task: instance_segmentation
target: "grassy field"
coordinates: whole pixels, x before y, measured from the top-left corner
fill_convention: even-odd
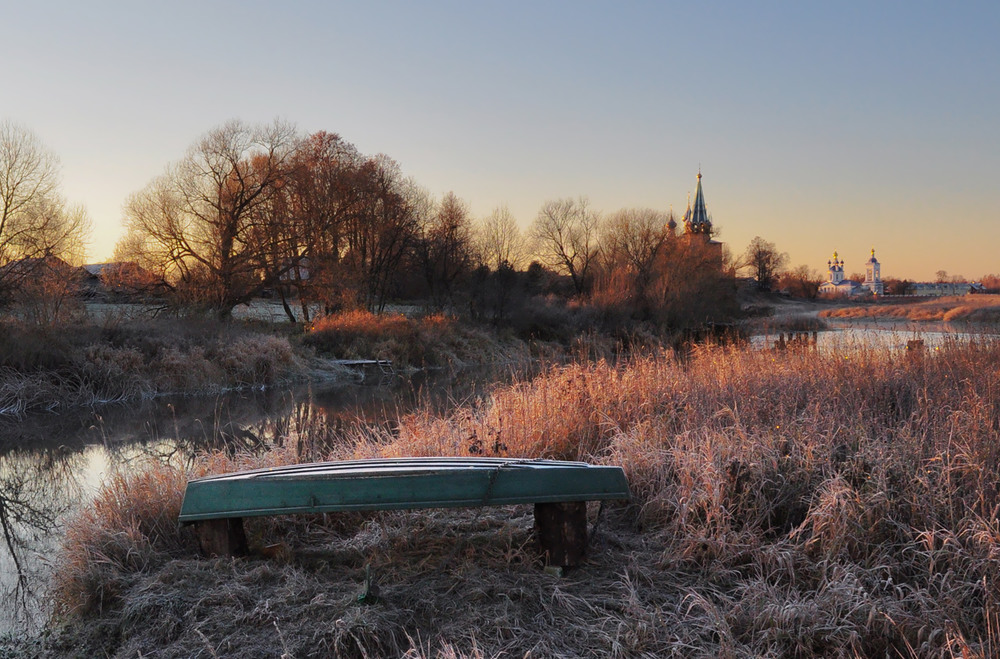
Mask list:
[[[17,651],[42,656],[180,657],[267,656],[373,656],[994,657],[1000,655],[1000,441],[1000,343],[949,344],[928,355],[859,348],[837,353],[748,351],[707,347],[680,358],[663,351],[614,365],[604,362],[558,366],[529,382],[502,386],[443,415],[421,412],[404,417],[398,429],[370,429],[347,438],[316,429],[291,435],[263,455],[205,455],[190,474],[160,463],[117,476],[69,527],[51,591],[57,610],[46,636],[17,645]],[[258,557],[246,560],[198,559],[190,535],[175,526],[184,480],[192,475],[294,461],[303,453],[342,458],[408,455],[490,455],[576,459],[624,466],[632,487],[633,502],[590,512],[594,530],[587,563],[560,579],[541,572],[533,546],[530,508],[363,514],[254,520],[248,529]],[[373,571],[381,593],[376,603],[359,604],[366,566]]]

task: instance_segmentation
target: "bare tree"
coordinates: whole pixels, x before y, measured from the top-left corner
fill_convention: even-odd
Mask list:
[[[472,242],[473,230],[468,205],[453,193],[448,192],[423,227],[418,244],[418,260],[421,266],[433,306],[442,310],[447,304],[453,304],[459,281],[470,273],[474,263]]]
[[[774,244],[765,240],[757,235],[748,246],[743,258],[742,265],[749,270],[756,282],[757,291],[770,291],[776,282],[778,274],[783,268],[788,259],[787,254],[778,252]]]
[[[159,263],[166,274],[179,282],[180,288],[194,300],[213,310],[223,319],[230,317],[235,305],[248,301],[266,287],[275,285],[293,264],[284,261],[274,262],[269,256],[286,252],[286,246],[276,244],[288,239],[286,234],[275,229],[285,218],[274,214],[274,201],[289,175],[295,139],[294,129],[290,125],[277,121],[267,126],[250,126],[238,121],[231,121],[211,131],[192,147],[185,158],[130,199],[126,207],[126,230],[141,237],[142,248],[148,258]]]
[[[913,282],[905,279],[902,280],[890,277],[883,279],[884,287],[886,294],[890,295],[899,296],[907,295],[912,290]]]
[[[520,269],[526,260],[527,248],[525,237],[520,230],[515,219],[506,205],[501,205],[479,224],[475,234],[475,239],[477,254],[480,263],[495,272],[506,266],[514,270]]]
[[[570,277],[577,295],[584,293],[590,285],[592,270],[599,253],[598,232],[599,214],[589,209],[587,200],[581,197],[577,199],[565,199],[545,202],[540,210],[532,227],[531,233],[539,258],[548,265]]]
[[[59,194],[59,165],[57,157],[45,148],[34,134],[23,127],[4,121],[0,126],[0,286],[10,289],[31,274],[31,260],[50,255],[75,263],[83,260],[89,224],[86,212],[80,207],[69,207]]]
[[[615,280],[630,289],[626,294],[644,302],[647,290],[657,274],[657,265],[666,242],[672,233],[667,224],[667,215],[651,209],[622,209],[611,216],[604,222],[601,240],[604,269],[609,280]]]
[[[795,297],[814,299],[818,296],[819,288],[822,282],[821,277],[807,265],[801,265],[778,275],[777,284],[780,290],[785,291]]]

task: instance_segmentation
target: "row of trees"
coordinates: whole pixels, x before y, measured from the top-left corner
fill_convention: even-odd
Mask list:
[[[719,254],[702,240],[682,240],[665,214],[650,210],[624,210],[605,218],[591,209],[584,198],[545,202],[528,234],[522,234],[510,212],[503,206],[478,223],[472,217],[468,205],[451,192],[436,202],[385,156],[366,156],[336,134],[322,132],[302,137],[284,122],[255,127],[234,120],[206,134],[181,160],[130,198],[125,209],[126,234],[116,250],[116,260],[137,262],[169,282],[179,300],[208,308],[226,319],[234,307],[270,290],[280,294],[289,318],[296,319],[292,301],[300,302],[299,317],[309,320],[310,305],[330,310],[354,305],[380,312],[391,297],[419,298],[435,309],[467,310],[475,317],[503,322],[515,297],[543,279],[543,271],[559,275],[547,278],[555,291],[564,280],[567,295],[608,307],[633,308],[640,316],[674,324],[683,305],[700,305],[699,320],[714,319],[711,301],[724,296],[732,282]]]
[[[284,121],[258,126],[233,120],[205,134],[179,160],[129,198],[124,207],[125,234],[116,247],[114,261],[138,264],[117,288],[156,288],[179,306],[203,308],[225,320],[237,306],[265,294],[279,295],[290,320],[309,320],[312,313],[358,306],[381,312],[391,299],[421,300],[432,309],[466,313],[477,319],[502,323],[531,297],[549,293],[582,307],[676,327],[723,319],[732,309],[732,271],[715,243],[676,234],[672,217],[650,209],[627,209],[605,216],[592,209],[584,198],[555,200],[544,203],[529,231],[522,233],[507,207],[499,207],[487,218],[475,221],[467,204],[451,192],[436,201],[386,156],[366,156],[336,134],[320,132],[305,137]],[[9,299],[51,279],[68,284],[70,277],[43,275],[82,261],[89,225],[84,209],[68,205],[60,194],[58,159],[24,128],[6,122],[0,126],[0,287]]]
[[[169,281],[182,301],[214,310],[222,319],[230,316],[234,307],[268,291],[279,291],[289,316],[295,318],[288,302],[296,293],[307,320],[309,301],[329,309],[358,305],[381,311],[400,280],[401,266],[418,267],[436,301],[448,298],[458,273],[470,264],[468,211],[452,194],[436,205],[385,156],[368,157],[335,134],[321,132],[301,139],[290,125],[279,122],[266,126],[251,126],[234,120],[209,133],[191,148],[186,157],[129,199],[125,212],[126,235],[116,248],[116,260],[135,261]]]

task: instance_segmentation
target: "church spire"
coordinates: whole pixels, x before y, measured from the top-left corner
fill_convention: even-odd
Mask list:
[[[701,180],[702,176],[700,166],[697,176],[697,183],[693,208],[690,207],[690,199],[689,202],[689,209],[685,216],[685,229],[687,233],[695,233],[712,234],[712,228],[711,220],[707,212]]]

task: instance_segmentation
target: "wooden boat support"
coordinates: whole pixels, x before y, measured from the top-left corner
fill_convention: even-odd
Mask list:
[[[179,517],[180,524],[196,524],[202,551],[209,555],[238,555],[248,551],[242,521],[244,517],[302,513],[534,504],[535,529],[540,551],[549,566],[566,567],[577,565],[583,558],[587,543],[586,501],[630,499],[628,485],[621,467],[562,461],[477,458],[404,458],[316,463],[231,473],[189,481]]]

